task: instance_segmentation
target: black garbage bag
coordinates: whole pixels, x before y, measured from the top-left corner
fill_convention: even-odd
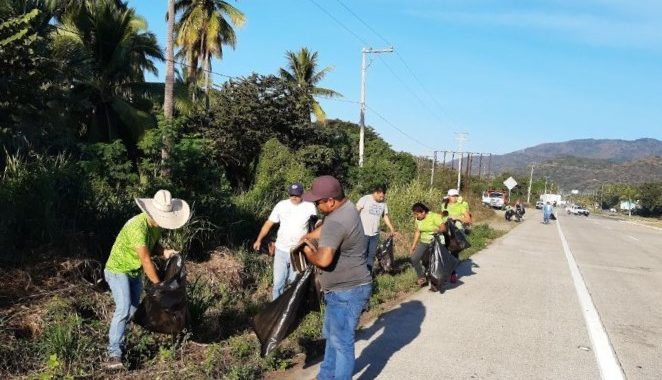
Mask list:
[[[447,249],[454,254],[459,254],[463,250],[470,247],[471,245],[467,239],[463,231],[456,226],[454,220],[448,219],[446,223],[446,235]]]
[[[268,304],[264,309],[252,319],[251,324],[261,344],[261,356],[264,357],[274,350],[280,343],[284,339],[293,331],[298,327],[301,321],[310,311],[320,311],[320,305],[313,282],[315,267],[311,264],[304,271],[298,275],[294,282],[276,299]]]
[[[384,272],[388,273],[392,272],[393,268],[394,258],[394,241],[393,236],[391,236],[383,242],[380,246],[377,252],[376,257],[377,260],[373,269],[377,273],[380,269]]]
[[[146,294],[133,317],[133,321],[148,330],[155,332],[169,334],[175,334],[181,332],[188,324],[189,318],[187,305],[186,286],[186,273],[182,257],[179,255],[174,255],[167,261],[165,272],[161,277],[163,280],[159,285],[149,285],[146,289]]]
[[[442,291],[444,283],[448,280],[460,261],[453,256],[447,248],[442,244],[440,236],[435,234],[433,241],[428,254],[428,277],[432,287]]]
[[[550,215],[550,219],[553,220],[557,220],[557,219],[554,213],[551,213]]]

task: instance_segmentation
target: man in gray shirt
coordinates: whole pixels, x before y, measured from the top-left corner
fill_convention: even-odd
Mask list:
[[[386,188],[382,185],[378,185],[373,188],[373,192],[360,198],[356,205],[359,212],[366,238],[366,244],[364,252],[367,259],[368,270],[371,271],[374,261],[379,241],[380,224],[383,217],[385,223],[389,230],[391,235],[395,234],[395,230],[390,220],[388,213],[388,207],[385,201],[386,193]]]
[[[304,193],[303,199],[314,203],[325,218],[321,226],[304,237],[310,240],[319,239],[317,251],[304,250],[308,261],[321,269],[321,283],[326,304],[322,335],[326,338],[325,356],[317,380],[333,379],[340,380],[351,379],[355,362],[354,347],[355,331],[360,315],[372,292],[371,277],[364,254],[365,238],[361,220],[354,204],[345,197],[342,187],[338,180],[331,176],[322,176],[315,179],[309,192]]]

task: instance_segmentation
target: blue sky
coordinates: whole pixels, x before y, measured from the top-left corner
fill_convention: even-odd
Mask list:
[[[655,0],[550,0],[546,1],[470,0],[277,0],[232,1],[247,16],[247,24],[237,31],[238,43],[236,50],[225,49],[223,61],[213,60],[213,71],[234,76],[277,73],[278,68],[285,65],[284,51],[306,47],[319,52],[321,67],[333,66],[333,70],[320,85],[343,93],[343,101],[321,100],[329,118],[358,121],[360,88],[361,48],[394,46],[398,54],[386,54],[374,60],[368,70],[366,123],[371,126],[396,149],[422,155],[431,155],[432,150],[452,150],[456,148],[455,132],[468,132],[465,151],[502,154],[542,143],[585,138],[617,138],[630,140],[643,137],[662,139],[662,2]],[[164,47],[166,0],[129,0]],[[222,83],[225,78],[215,75],[215,83]],[[160,79],[166,74],[161,64]],[[347,8],[363,21],[359,21]]]

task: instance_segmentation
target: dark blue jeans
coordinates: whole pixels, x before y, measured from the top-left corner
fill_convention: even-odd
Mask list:
[[[317,377],[318,380],[348,380],[352,378],[355,362],[355,332],[361,312],[369,300],[372,290],[372,284],[364,284],[346,290],[330,291],[325,293],[326,308],[322,334],[326,339],[326,343],[324,359]]]
[[[365,236],[366,245],[365,250],[365,256],[367,260],[367,264],[370,270],[373,266],[379,242],[379,234],[377,234],[373,236]]]

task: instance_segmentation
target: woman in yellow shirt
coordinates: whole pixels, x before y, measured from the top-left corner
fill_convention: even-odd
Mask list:
[[[412,245],[410,249],[410,260],[417,274],[417,284],[423,287],[426,283],[423,267],[421,262],[424,255],[430,247],[435,233],[441,233],[445,232],[445,226],[443,218],[440,214],[434,212],[430,212],[429,208],[421,202],[412,205],[412,211],[415,217],[415,222],[416,228]]]

